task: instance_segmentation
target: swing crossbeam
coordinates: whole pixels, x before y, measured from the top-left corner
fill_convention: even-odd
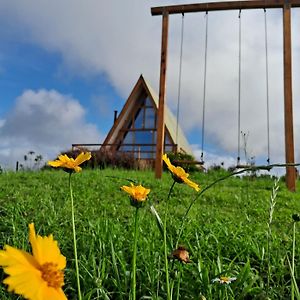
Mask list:
[[[257,9],[278,8],[282,8],[286,5],[290,5],[292,7],[300,7],[300,0],[251,0],[249,1],[232,1],[218,2],[200,3],[179,5],[175,5],[155,7],[151,7],[151,12],[152,16],[161,15],[168,13],[169,15],[174,14],[201,12],[227,10]]]
[[[295,164],[294,154],[293,119],[292,90],[291,31],[291,7],[300,7],[300,0],[249,0],[247,1],[239,1],[217,2],[177,5],[154,7],[151,8],[151,13],[153,16],[162,15],[162,33],[161,54],[160,73],[157,131],[156,159],[155,164],[155,178],[162,178],[162,163],[164,132],[164,109],[166,93],[167,54],[168,52],[168,23],[169,15],[175,14],[216,11],[235,10],[281,8],[283,11],[283,33],[284,41],[283,45],[284,67],[284,112],[285,134],[285,148],[286,164]],[[286,185],[290,191],[296,191],[296,173],[294,167],[286,166]]]

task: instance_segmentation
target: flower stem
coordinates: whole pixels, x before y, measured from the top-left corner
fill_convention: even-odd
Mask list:
[[[167,199],[167,204],[168,204],[171,194],[172,191],[175,185],[176,181],[174,179],[172,186],[170,188]]]
[[[164,236],[163,234],[164,242],[164,252],[165,268],[166,284],[167,296],[167,300],[168,300],[172,299],[170,289],[169,273],[168,262],[168,258],[167,239],[167,226],[168,208],[169,201],[171,194],[171,193],[176,182],[174,179],[172,186],[170,188],[167,199],[166,203],[166,207],[164,221]]]
[[[177,298],[175,299],[179,300],[180,298],[180,289],[181,279],[182,271],[182,267],[181,262],[179,268],[179,269],[177,277]]]
[[[164,225],[164,249],[165,267],[166,284],[167,294],[167,300],[169,300],[171,299],[170,292],[169,272],[168,271],[168,254],[167,245],[166,228],[166,222]]]
[[[71,201],[71,210],[72,220],[73,238],[74,253],[75,261],[76,274],[77,282],[78,296],[78,300],[82,300],[80,285],[80,279],[78,262],[77,251],[76,231],[75,226],[75,219],[74,206],[73,193],[71,181],[71,177],[72,173],[70,173],[69,176],[69,185]]]
[[[293,222],[293,237],[292,254],[292,267],[291,269],[292,273],[292,277],[294,277],[295,265],[295,243],[296,237],[295,239],[296,226],[296,222]],[[294,300],[295,294],[294,296],[295,292],[295,289],[293,280],[292,279],[291,294],[291,299]]]
[[[136,263],[137,249],[138,231],[138,212],[139,208],[137,206],[136,208],[135,214],[134,229],[134,245],[133,250],[132,269],[132,300],[136,300]]]

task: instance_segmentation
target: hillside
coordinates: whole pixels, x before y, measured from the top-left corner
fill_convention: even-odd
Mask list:
[[[287,259],[292,260],[293,224],[292,214],[300,213],[299,192],[291,193],[286,190],[284,182],[279,181],[277,194],[272,196],[275,180],[270,178],[231,177],[214,185],[200,195],[187,185],[175,184],[169,200],[166,231],[171,245],[167,248],[169,255],[179,245],[183,245],[188,251],[191,262],[187,264],[169,258],[169,269],[170,287],[174,299],[198,299],[202,295],[207,299],[291,299],[291,274]],[[156,180],[150,171],[107,170],[85,170],[81,173],[72,175],[72,182],[75,205],[75,214],[81,287],[84,299],[127,299],[130,292],[130,276],[132,260],[134,209],[130,204],[128,196],[120,190],[121,186],[130,184],[130,179],[151,189],[146,205],[140,209],[138,230],[139,236],[137,247],[137,299],[166,299],[166,284],[163,239],[155,217],[151,212],[150,205],[154,207],[163,221],[165,220],[166,202],[173,179],[166,171],[162,180]],[[28,240],[28,224],[34,222],[38,234],[44,236],[52,233],[67,261],[64,290],[69,299],[76,299],[76,276],[74,264],[71,218],[71,210],[68,183],[68,174],[62,171],[4,173],[0,175],[1,248],[6,244],[31,252]],[[221,170],[204,173],[192,173],[190,179],[200,184],[202,190],[215,181],[227,175],[226,171]],[[295,278],[299,273],[298,229],[295,225],[296,233]],[[212,280],[221,276],[236,277],[232,284],[221,284]],[[18,299],[5,289],[5,285],[1,284],[0,299]],[[183,218],[193,200],[192,205],[179,237]],[[270,213],[271,205],[275,209]],[[1,278],[6,277],[1,271]]]

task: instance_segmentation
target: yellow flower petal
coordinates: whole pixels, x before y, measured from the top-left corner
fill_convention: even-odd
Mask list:
[[[0,264],[3,268],[5,273],[9,275],[3,282],[8,285],[8,290],[20,295],[29,300],[43,300],[47,299],[52,300],[65,300],[67,299],[61,288],[64,283],[64,275],[62,270],[66,265],[66,258],[61,254],[56,241],[54,241],[52,235],[46,237],[36,236],[33,223],[29,225],[29,237],[33,251],[33,255],[26,252],[7,245],[4,248],[4,250],[0,250]]]
[[[41,276],[41,274],[38,270],[32,271],[33,270],[28,270],[24,272],[17,275],[7,277],[3,282],[3,283],[8,285],[8,291],[13,292],[14,292],[23,296],[27,299],[33,300],[34,299],[38,299],[37,294],[41,286],[46,284],[43,280]]]
[[[63,289],[58,289],[50,288],[46,286],[45,286],[41,288],[40,293],[40,298],[41,300],[48,299],[63,300],[67,300],[67,298],[62,290]]]
[[[59,155],[58,158],[62,163],[67,163],[73,158],[69,158],[66,154],[62,155]]]
[[[51,262],[57,264],[59,270],[60,269],[64,269],[66,265],[66,258],[62,255],[61,254],[56,241],[53,240],[53,236],[51,234],[47,237],[36,236],[35,232],[34,225],[32,222],[29,226],[30,231],[30,235],[29,238],[32,248],[33,255],[37,262],[41,265],[50,261]]]
[[[22,273],[25,268],[25,270],[32,269],[37,269],[39,265],[38,264],[32,255],[22,250],[14,249],[16,248],[6,245],[3,250],[0,251],[0,266],[4,267],[4,268],[9,271],[5,273],[14,275],[15,274]],[[11,269],[11,267],[15,267],[16,265],[16,268]]]
[[[146,200],[147,196],[150,192],[150,189],[148,189],[140,185],[138,186],[134,186],[136,185],[131,184],[131,186],[122,186],[121,189],[129,194],[134,200],[138,202],[142,202]]]
[[[196,190],[197,192],[201,190],[200,189],[199,185],[192,181],[186,178],[184,180],[185,183]]]
[[[132,191],[131,187],[126,186],[122,186],[121,189],[131,195],[132,195]]]
[[[81,172],[82,168],[78,166],[75,166],[74,169],[76,173]]]
[[[167,154],[164,154],[162,158],[163,160],[166,164],[169,169],[170,169],[171,166],[171,168],[174,167],[171,163],[168,157],[167,158]]]
[[[57,160],[53,161],[49,161],[48,164],[49,165],[53,167],[62,167],[62,168],[74,170],[75,172],[79,172],[82,170],[81,167],[78,166],[91,158],[91,153],[89,152],[83,153],[83,152],[79,154],[75,160],[73,158],[69,158],[66,154],[64,155],[59,155]]]
[[[174,180],[179,183],[185,183],[196,190],[197,192],[200,191],[199,185],[192,181],[188,179],[189,175],[190,174],[186,173],[184,169],[178,166],[179,167],[172,165],[169,159],[165,153],[163,156],[163,160],[166,164],[168,168],[171,172],[173,175]]]
[[[48,161],[48,165],[52,166],[53,167],[58,167],[62,166],[63,162],[58,160],[54,161]]]
[[[88,160],[91,158],[91,154],[90,152],[86,152],[86,153],[83,152],[79,154],[75,160],[75,164],[78,165],[79,165]]]

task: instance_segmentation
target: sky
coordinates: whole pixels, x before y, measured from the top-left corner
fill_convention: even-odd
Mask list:
[[[111,0],[52,0],[36,1],[0,0],[0,164],[2,168],[14,168],[17,161],[22,162],[26,153],[32,151],[43,156],[44,160],[53,159],[62,151],[70,149],[72,143],[101,143],[113,124],[114,110],[120,111],[141,73],[158,93],[161,43],[161,16],[151,16],[151,7],[192,2],[188,1],[132,0],[123,1]],[[194,155],[199,159],[202,148],[202,117],[203,109],[206,18],[208,22],[207,41],[207,65],[205,108],[204,159],[207,164],[219,164],[223,161],[227,167],[236,163],[238,144],[238,90],[240,81],[240,124],[241,158],[254,157],[256,163],[265,164],[268,156],[267,127],[267,95],[266,72],[265,23],[264,10],[243,10],[241,14],[241,75],[239,79],[239,11],[199,13],[185,14],[182,50],[181,81],[179,77],[182,15],[170,15],[167,81],[167,103],[175,115],[179,104],[179,122],[194,150]],[[279,8],[266,11],[267,26],[268,58],[270,157],[272,163],[284,163],[283,62],[282,12]],[[300,9],[292,10],[293,84],[295,159],[300,161],[299,153],[300,100],[299,70],[300,46],[299,32]],[[180,97],[178,97],[178,86],[180,86]]]

